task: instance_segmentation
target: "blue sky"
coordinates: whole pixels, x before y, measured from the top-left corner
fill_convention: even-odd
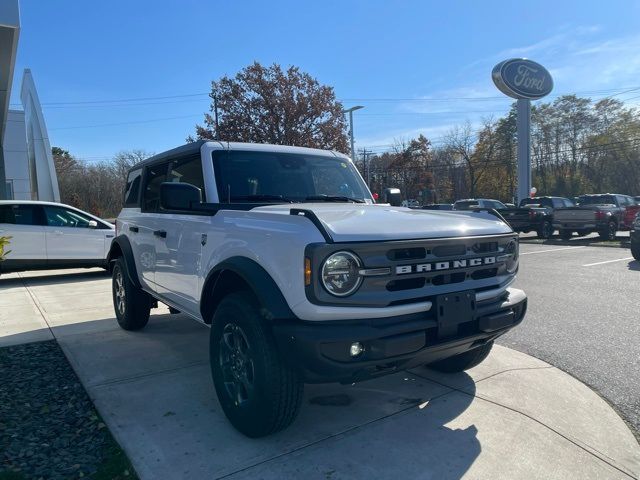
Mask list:
[[[638,105],[640,98],[640,1],[436,1],[281,1],[111,0],[107,2],[21,0],[21,29],[12,101],[17,104],[22,68],[31,68],[44,109],[52,145],[60,146],[89,161],[101,161],[122,150],[137,149],[159,152],[183,143],[209,106],[210,81],[235,72],[256,60],[264,64],[297,65],[323,83],[332,85],[346,107],[361,104],[366,108],[355,113],[356,148],[369,147],[380,152],[396,141],[424,133],[437,143],[453,126],[505,113],[511,102],[494,88],[490,78],[491,68],[502,59],[521,55],[540,62],[550,70],[556,83],[553,95],[575,92],[596,99],[611,95]]]

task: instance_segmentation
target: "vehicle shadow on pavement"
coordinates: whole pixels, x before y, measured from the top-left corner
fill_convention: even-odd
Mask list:
[[[640,261],[634,260],[628,263],[628,269],[631,270],[636,271],[640,271]]]
[[[139,332],[126,332],[119,329],[112,313],[106,319],[93,319],[70,325],[51,326],[55,335],[99,411],[143,478],[214,478],[226,475],[241,478],[293,478],[305,475],[311,478],[339,478],[343,476],[386,478],[419,478],[428,473],[431,478],[457,479],[464,475],[480,454],[481,448],[474,421],[458,420],[474,400],[475,386],[473,379],[465,373],[454,375],[455,389],[422,377],[417,369],[351,385],[307,385],[299,418],[283,432],[261,439],[248,439],[234,430],[224,416],[218,403],[209,372],[208,359],[208,329],[182,315],[153,315],[147,328]]]
[[[57,284],[62,284],[81,283],[93,280],[102,280],[110,278],[110,274],[105,270],[91,269],[85,272],[72,271],[60,273],[60,271],[55,271],[58,273],[51,273],[48,271],[37,271],[23,272],[19,278],[14,277],[8,278],[0,277],[0,287],[10,284],[19,284],[26,283],[31,286]]]

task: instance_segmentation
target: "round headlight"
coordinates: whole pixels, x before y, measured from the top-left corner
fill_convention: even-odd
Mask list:
[[[355,255],[349,252],[341,251],[333,254],[328,257],[323,264],[321,273],[323,286],[330,294],[341,297],[349,295],[356,291],[362,282],[362,278],[358,272],[361,265],[360,259]]]
[[[506,261],[506,268],[509,273],[514,273],[517,271],[519,262],[519,245],[517,240],[511,240],[505,248],[505,254],[509,255],[509,257]]]

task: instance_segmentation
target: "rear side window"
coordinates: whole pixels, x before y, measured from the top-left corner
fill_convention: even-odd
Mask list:
[[[16,205],[4,205],[0,206],[0,223],[20,225],[43,225],[40,216],[40,206],[21,204]]]
[[[134,170],[129,173],[125,190],[124,201],[124,207],[139,207],[139,199],[141,179],[142,170]]]
[[[160,210],[160,185],[166,181],[167,175],[168,163],[162,163],[164,164],[155,165],[147,167],[146,172],[145,184],[143,200],[143,206],[145,211],[156,211]]]

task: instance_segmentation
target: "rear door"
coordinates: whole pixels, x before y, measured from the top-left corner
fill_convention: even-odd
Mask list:
[[[107,241],[107,234],[113,236],[113,232],[104,224],[93,219],[77,210],[55,205],[43,205],[45,220],[45,229],[48,258],[50,263],[67,260],[86,260],[99,262],[105,259],[105,245]],[[98,225],[93,227],[94,223]]]
[[[0,236],[10,236],[10,242],[6,249],[11,251],[6,258],[4,266],[5,270],[12,268],[45,267],[47,258],[43,217],[41,206],[37,204],[17,204],[0,204]]]

